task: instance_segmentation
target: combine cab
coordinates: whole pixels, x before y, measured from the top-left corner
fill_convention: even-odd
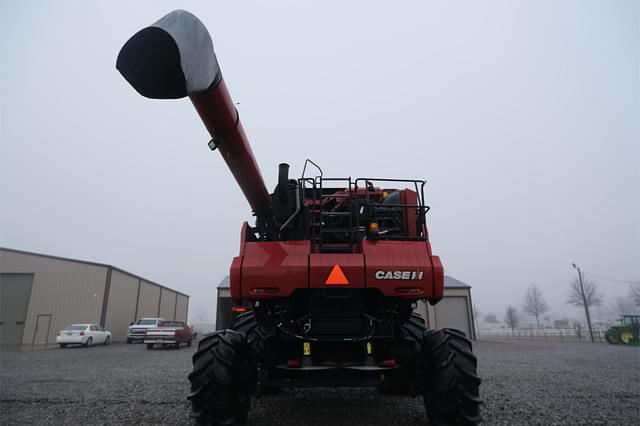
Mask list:
[[[621,325],[615,325],[609,328],[605,334],[606,341],[611,344],[619,344],[640,346],[640,315],[624,315],[620,320]]]
[[[279,165],[277,187],[269,194],[216,61],[210,36],[201,22],[190,13],[176,10],[127,40],[118,57],[117,67],[129,83],[143,96],[163,99],[189,96],[211,136],[210,148],[220,152],[254,211],[255,224],[242,224],[239,253],[230,266],[231,296],[239,313],[232,327],[203,337],[193,358],[193,370],[190,375],[193,416],[199,424],[235,424],[245,420],[252,395],[283,387],[336,386],[363,386],[423,396],[428,416],[434,423],[469,424],[479,423],[479,383],[471,342],[460,330],[427,330],[423,319],[413,311],[420,300],[435,304],[443,297],[444,272],[439,258],[432,253],[426,225],[425,181],[374,177],[354,178],[328,178],[314,162],[307,160],[300,178],[290,179],[288,164]]]

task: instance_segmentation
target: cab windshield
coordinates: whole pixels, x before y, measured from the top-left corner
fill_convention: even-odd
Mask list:
[[[136,325],[155,325],[157,321],[152,319],[141,319],[136,322]]]

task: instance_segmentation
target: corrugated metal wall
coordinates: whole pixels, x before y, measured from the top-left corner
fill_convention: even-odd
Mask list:
[[[22,343],[23,349],[30,349],[34,342],[50,345],[55,345],[56,332],[73,323],[104,323],[105,328],[112,332],[113,341],[125,341],[128,324],[140,317],[161,317],[187,321],[188,305],[188,297],[135,276],[111,266],[7,249],[0,249],[0,274],[33,274],[33,283],[29,300]],[[34,348],[39,349],[37,343]]]
[[[161,289],[160,298],[160,311],[159,316],[168,320],[174,320],[176,297],[176,293],[172,291],[165,289]]]
[[[178,294],[176,306],[176,310],[175,319],[180,320],[187,321],[188,311],[188,300],[189,300],[187,296]]]
[[[111,331],[113,342],[126,340],[127,327],[131,322],[136,320],[136,306],[138,291],[139,279],[117,270],[112,269],[107,308],[105,320],[105,329]]]
[[[160,297],[160,288],[152,284],[142,280],[140,291],[138,306],[138,318],[147,317],[158,317]]]
[[[434,328],[455,328],[461,330],[472,339],[476,339],[475,330],[471,309],[471,304],[470,289],[466,288],[445,288],[444,298],[439,303],[432,307],[434,313],[435,321]]]
[[[34,273],[34,278],[25,325],[23,340],[23,347],[30,347],[35,339],[40,343],[48,342],[55,343],[56,334],[59,330],[72,323],[91,322],[99,323],[102,308],[107,272],[107,267],[84,263],[62,260],[3,250],[1,254],[2,258],[0,266],[3,273]],[[47,330],[43,330],[44,322],[40,322],[40,328],[36,335],[36,324],[39,314],[43,319],[46,314],[51,316],[46,325]]]

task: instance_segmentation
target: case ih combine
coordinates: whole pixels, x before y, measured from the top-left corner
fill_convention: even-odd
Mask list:
[[[432,254],[425,219],[424,181],[374,178],[327,178],[316,165],[307,159],[302,178],[290,179],[286,163],[279,166],[277,186],[272,194],[268,192],[217,63],[210,36],[202,23],[187,11],[174,11],[134,35],[121,49],[116,66],[128,82],[144,97],[164,99],[190,98],[212,138],[209,147],[220,152],[253,210],[256,225],[242,224],[239,255],[232,260],[230,271],[232,297],[237,305],[250,308],[238,316],[233,328],[204,336],[193,358],[193,370],[189,375],[193,416],[199,424],[233,424],[242,422],[249,412],[251,395],[282,387],[337,386],[365,386],[423,396],[428,417],[435,424],[476,424],[479,420],[479,383],[471,343],[460,330],[426,330],[423,318],[413,312],[419,299],[434,304],[443,297],[443,267],[438,257]]]

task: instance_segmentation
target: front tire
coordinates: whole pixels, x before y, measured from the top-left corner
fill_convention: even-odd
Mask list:
[[[84,345],[86,347],[91,347],[93,342],[93,341],[92,337],[89,337]]]
[[[246,336],[247,343],[250,349],[251,356],[252,356],[255,363],[265,363],[267,358],[265,343],[266,337],[264,332],[257,322],[254,312],[248,311],[238,315],[233,326],[234,331],[242,333]]]
[[[609,334],[605,334],[605,340],[610,344],[619,344],[620,342],[617,336],[616,336]]]
[[[475,425],[481,421],[480,408],[479,386],[481,381],[476,372],[477,366],[477,360],[472,351],[472,344],[462,331],[450,329],[429,330],[424,334],[423,353],[425,364],[425,384],[424,401],[430,423],[436,425]]]
[[[188,398],[192,404],[192,415],[198,425],[232,425],[243,422],[246,418],[250,407],[250,397],[255,376],[250,373],[255,370],[255,366],[250,357],[246,337],[242,334],[232,330],[226,330],[213,333],[204,337],[199,343],[197,352],[192,357],[194,369],[188,376],[191,383],[191,393]]]
[[[147,349],[149,350],[153,349],[154,345],[153,343],[148,343],[147,345]]]
[[[111,339],[108,335],[105,340],[104,345],[109,345],[111,343]]]
[[[248,311],[238,315],[234,321],[233,330],[244,334],[246,338],[249,349],[253,362],[256,366],[261,365],[262,368],[266,368],[267,363],[266,334],[263,328],[258,324],[254,311]],[[281,386],[269,385],[264,383],[260,383],[260,387],[256,389],[256,395],[276,394],[281,391]]]
[[[60,348],[66,348],[67,346],[67,344],[63,343],[61,345],[60,343]]]

